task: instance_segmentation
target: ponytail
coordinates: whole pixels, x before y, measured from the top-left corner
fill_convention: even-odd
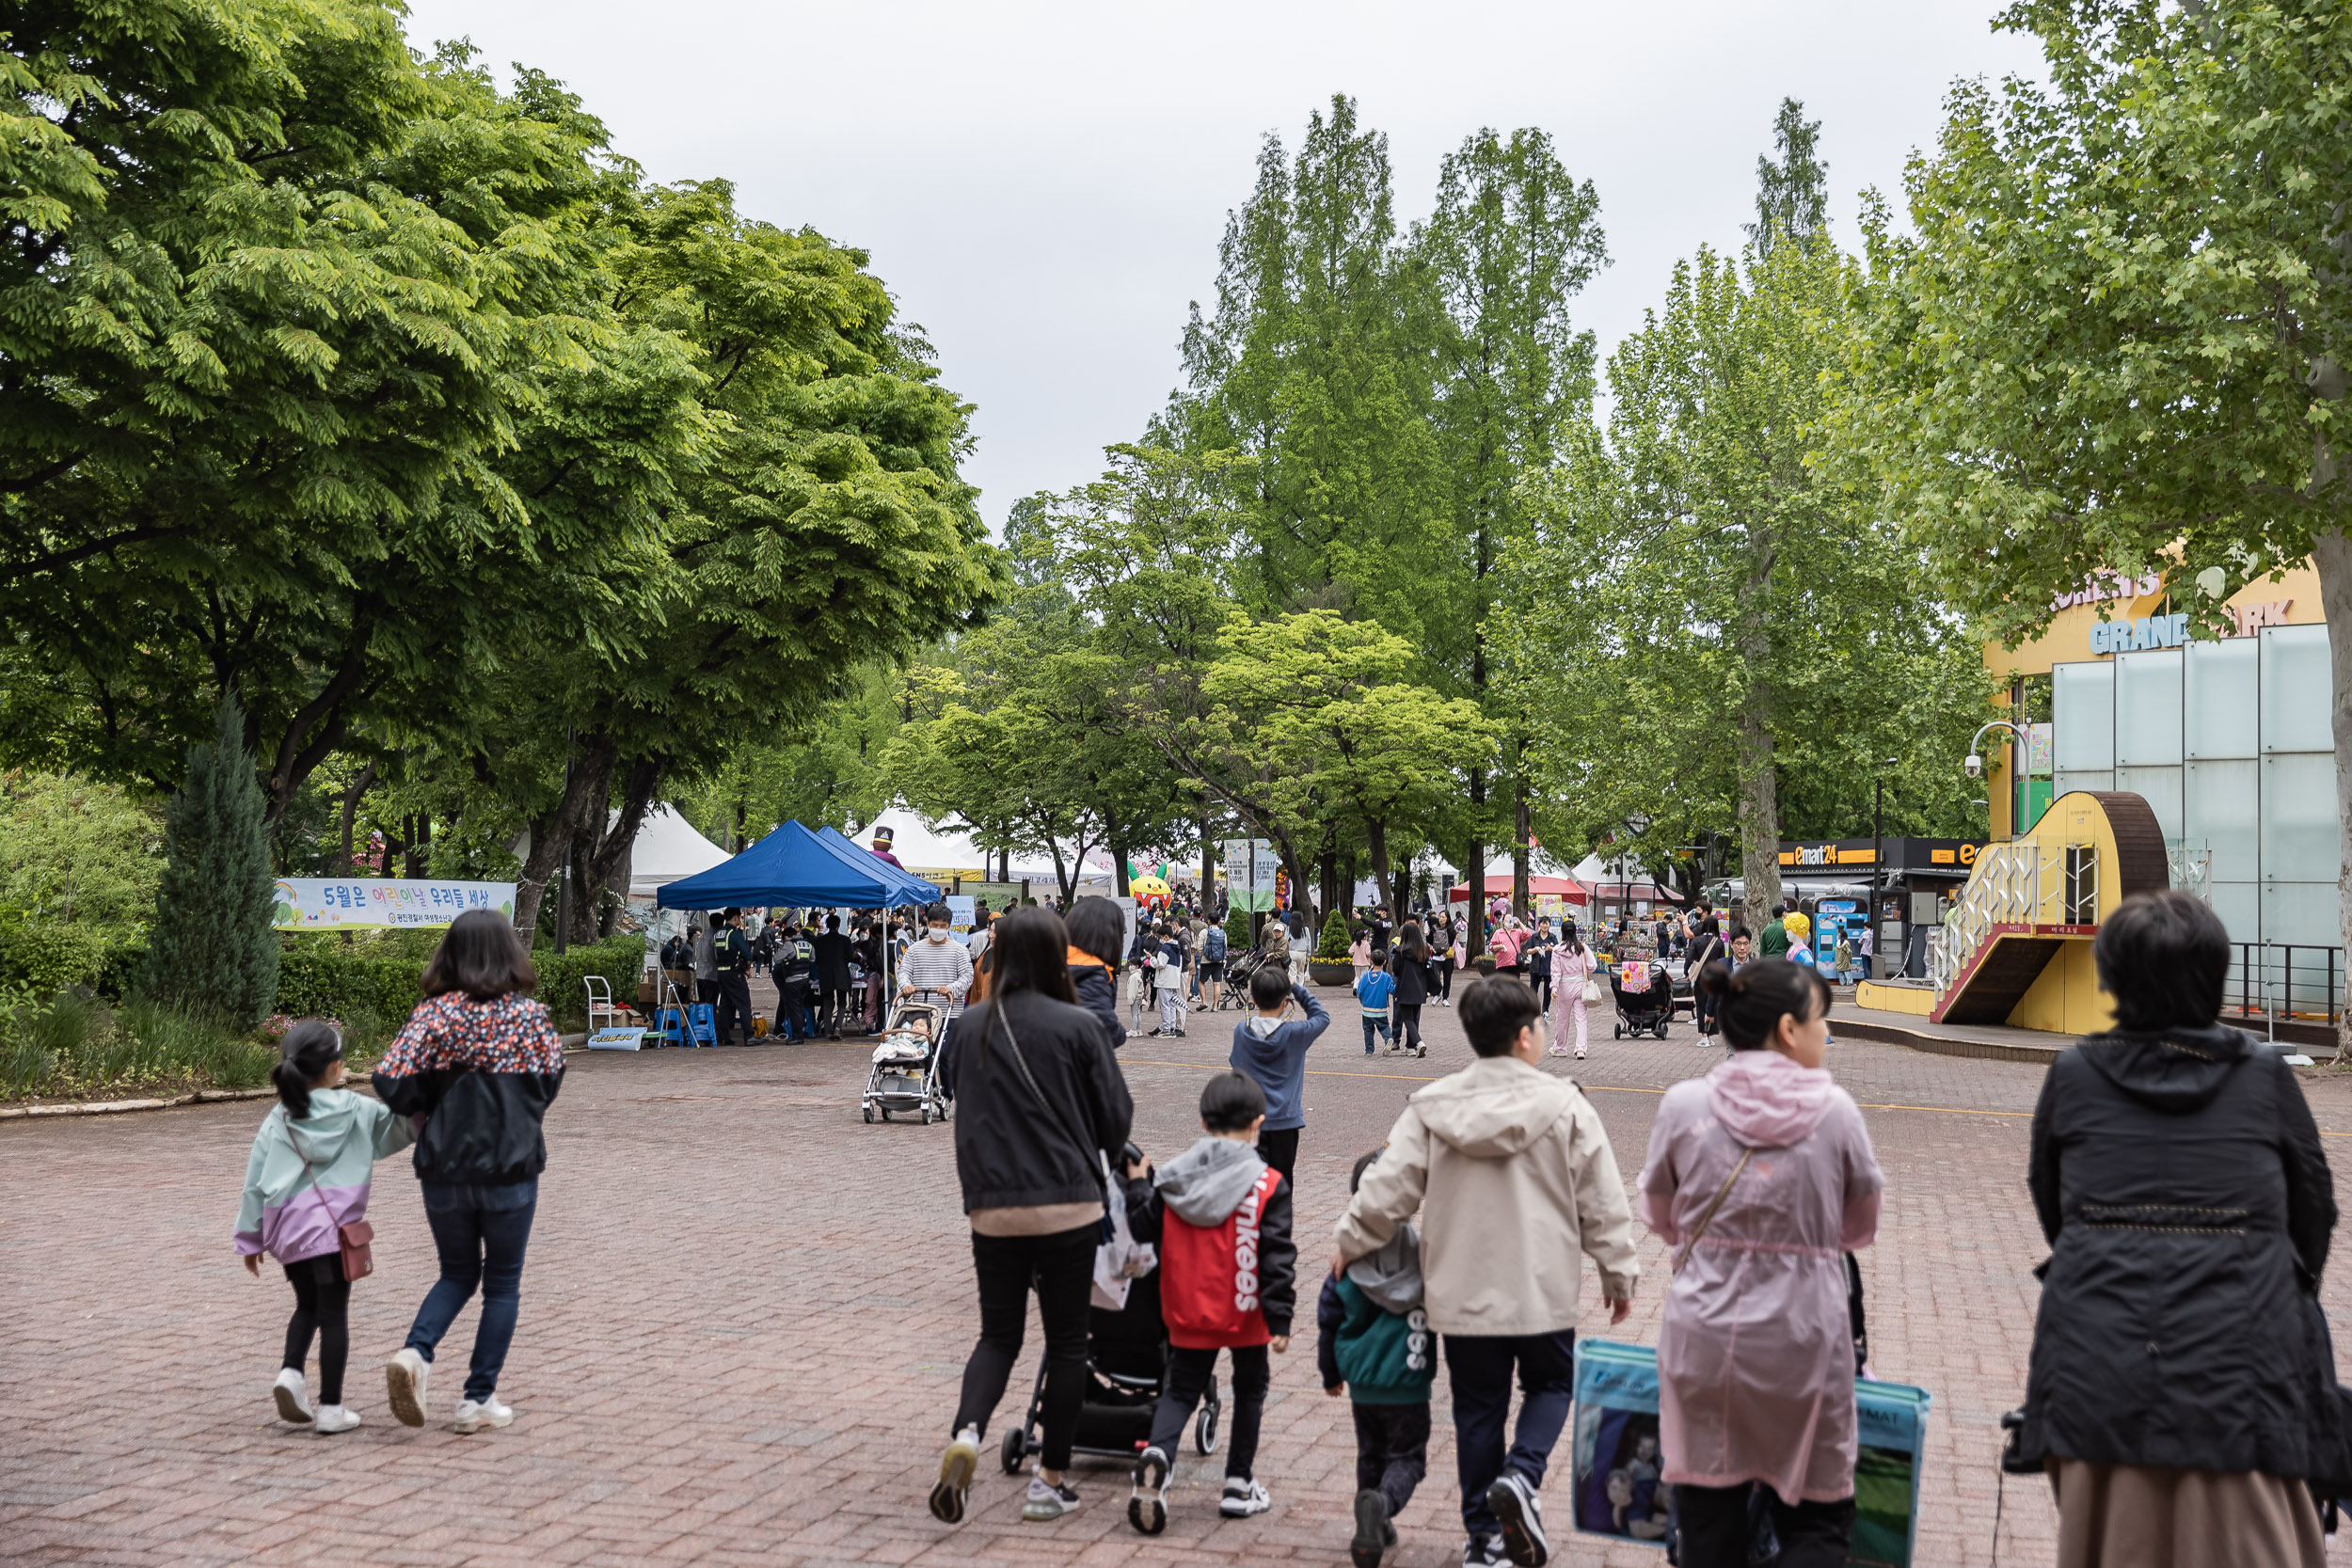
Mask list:
[[[1817,1006],[1826,1015],[1832,996],[1827,981],[1815,970],[1778,958],[1751,961],[1735,972],[1721,960],[1711,960],[1702,966],[1693,986],[1699,995],[1719,1000],[1718,1017],[1727,1042],[1733,1051],[1761,1049],[1772,1041],[1784,1016],[1810,1022]]]
[[[344,1053],[341,1033],[332,1023],[308,1019],[290,1027],[282,1040],[280,1061],[272,1069],[272,1078],[287,1115],[294,1119],[306,1119],[310,1107],[310,1087]]]

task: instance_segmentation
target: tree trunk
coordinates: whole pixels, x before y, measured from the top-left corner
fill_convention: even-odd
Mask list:
[[[613,759],[613,742],[600,736],[589,736],[582,742],[582,751],[569,773],[566,789],[551,810],[532,822],[532,847],[518,879],[514,924],[528,944],[535,938],[538,911],[558,868],[564,864],[592,808],[600,827],[604,814]],[[582,891],[582,884],[575,881],[575,891]]]
[[[418,813],[408,818],[409,840],[405,855],[405,876],[412,879],[423,879],[430,873],[429,860],[432,828],[430,813]]]
[[[1212,826],[1210,817],[1204,814],[1197,819],[1200,847],[1200,879],[1198,904],[1201,917],[1206,920],[1213,911],[1215,901],[1216,861],[1215,846],[1211,837]]]
[[[603,781],[596,784],[583,806],[573,847],[573,905],[568,941],[593,942],[603,928],[606,895],[616,872],[628,864],[636,834],[664,773],[660,764],[650,759],[637,759],[623,783],[620,812],[607,827],[616,742],[596,748],[602,758]]]
[[[397,835],[389,832],[385,833],[379,866],[379,875],[387,879],[393,878],[395,858],[404,852],[405,847]]]
[[[1132,892],[1128,868],[1128,855],[1127,848],[1116,825],[1105,819],[1105,842],[1113,863],[1115,895],[1120,898],[1132,897]]]
[[[367,789],[374,784],[377,774],[376,764],[371,760],[356,776],[343,795],[342,816],[342,859],[334,873],[339,877],[349,876],[355,864],[354,831],[357,809]]]
[[[1532,902],[1529,884],[1531,853],[1531,805],[1525,769],[1527,743],[1523,736],[1516,740],[1517,758],[1514,770],[1515,810],[1515,835],[1513,854],[1514,880],[1512,896],[1513,908],[1522,920],[1529,918]]]
[[[1473,960],[1485,951],[1484,923],[1486,899],[1485,866],[1486,844],[1475,836],[1470,846],[1470,863],[1464,868],[1472,917],[1468,924],[1465,953],[1466,958]],[[1486,800],[1486,780],[1483,768],[1471,768],[1470,780],[1470,790],[1473,822],[1483,821]]]
[[[1752,524],[1748,531],[1748,569],[1737,644],[1748,681],[1739,710],[1735,750],[1740,777],[1739,821],[1742,840],[1743,918],[1750,930],[1759,932],[1782,901],[1778,854],[1779,831],[1772,730],[1769,592],[1777,546],[1768,531]]]
[[[2330,647],[2331,681],[2331,720],[2340,832],[2343,844],[2352,849],[2352,541],[2339,529],[2315,535],[2312,553]],[[2352,853],[2339,866],[2339,925],[2345,938],[2345,951],[2352,954]],[[2352,1003],[2339,1006],[2337,1064],[2352,1063]],[[2352,965],[2347,965],[2341,984],[2352,988]]]
[[[1319,861],[1319,890],[1322,895],[1318,911],[1318,919],[1327,919],[1331,911],[1343,907],[1337,852],[1327,842]]]
[[[1372,863],[1373,874],[1381,899],[1390,911],[1392,921],[1401,918],[1401,912],[1406,907],[1402,899],[1402,891],[1395,878],[1388,847],[1388,838],[1385,819],[1374,818],[1367,821],[1368,849]]]

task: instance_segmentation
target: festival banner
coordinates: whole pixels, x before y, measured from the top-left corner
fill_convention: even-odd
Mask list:
[[[507,882],[441,881],[419,879],[282,879],[276,880],[272,924],[283,929],[427,928],[448,927],[458,915],[478,909],[492,909],[512,919],[516,883]]]

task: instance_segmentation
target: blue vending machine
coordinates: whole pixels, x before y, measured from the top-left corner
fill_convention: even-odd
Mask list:
[[[1814,927],[1815,954],[1820,973],[1828,977],[1836,974],[1836,948],[1841,935],[1850,935],[1857,953],[1866,916],[1863,911],[1863,900],[1856,898],[1824,898],[1818,903]]]

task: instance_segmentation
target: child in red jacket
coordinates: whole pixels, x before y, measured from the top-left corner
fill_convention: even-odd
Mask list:
[[[1266,1512],[1271,1498],[1252,1472],[1262,1414],[1270,1381],[1268,1352],[1286,1353],[1295,1305],[1295,1249],[1291,1236],[1292,1196],[1288,1181],[1261,1159],[1254,1148],[1266,1113],[1265,1092],[1253,1078],[1231,1071],[1212,1079],[1200,1098],[1201,1123],[1208,1135],[1156,1173],[1153,1194],[1139,1229],[1157,1227],[1163,1316],[1172,1349],[1148,1446],[1138,1459],[1127,1517],[1137,1530],[1153,1535],[1164,1529],[1170,1458],[1210,1380],[1220,1347],[1232,1357],[1233,1405],[1220,1513],[1236,1519]]]

